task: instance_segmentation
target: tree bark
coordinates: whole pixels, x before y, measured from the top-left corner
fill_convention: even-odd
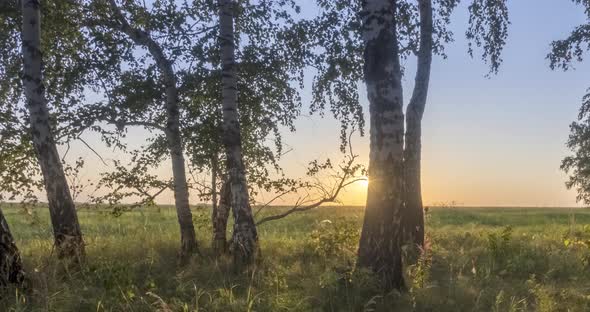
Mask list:
[[[169,147],[172,164],[175,203],[181,235],[181,248],[179,253],[179,257],[182,263],[194,253],[198,253],[198,247],[189,202],[189,195],[183,151],[182,138],[180,132],[179,100],[178,97],[177,80],[171,63],[166,56],[158,43],[154,41],[148,33],[142,30],[131,27],[116,4],[114,0],[109,0],[116,16],[115,17],[119,24],[120,30],[132,39],[136,44],[147,48],[150,54],[155,60],[165,86],[167,122],[165,129],[165,133]]]
[[[235,5],[234,0],[219,0],[220,33],[219,38],[222,62],[222,102],[223,124],[223,142],[226,154],[231,193],[231,204],[234,220],[234,225],[231,248],[234,256],[234,264],[238,266],[250,264],[255,258],[258,247],[258,238],[250,204],[244,165],[242,155],[242,148],[238,109],[237,78],[235,59],[234,15]]]
[[[75,207],[58,153],[52,131],[50,127],[49,113],[45,96],[42,73],[42,53],[40,49],[40,0],[22,0],[23,21],[22,36],[22,46],[24,70],[23,83],[27,107],[29,111],[33,143],[43,176],[54,234],[56,250],[59,258],[66,258],[79,262],[84,256],[84,244]]]
[[[9,285],[22,285],[25,280],[25,275],[19,251],[15,243],[7,222],[0,208],[0,287],[5,287]]]
[[[212,155],[211,160],[211,191],[212,213],[211,217],[212,227],[212,248],[216,256],[224,252],[219,252],[218,248],[216,245],[216,220],[218,208],[218,198],[217,185],[218,165],[216,157]]]
[[[228,219],[229,217],[230,205],[232,197],[231,190],[231,186],[228,179],[223,184],[220,193],[219,203],[214,211],[213,220],[213,249],[216,255],[220,255],[227,252],[227,238],[226,236]]]
[[[362,6],[364,53],[364,75],[370,107],[370,136],[369,181],[366,211],[358,251],[358,266],[370,269],[379,276],[385,290],[405,288],[402,270],[401,244],[402,240],[403,188],[403,165],[404,131],[403,92],[401,82],[401,74],[395,14],[398,2],[390,0],[364,0]]]
[[[415,78],[415,84],[412,96],[406,112],[406,126],[404,159],[405,181],[405,199],[406,218],[404,221],[406,242],[414,243],[419,246],[423,246],[424,242],[424,217],[421,188],[421,124],[426,104],[429,85],[432,59],[433,33],[432,10],[432,5],[431,0],[419,0],[420,20],[420,46],[417,57],[418,59],[417,70]]]

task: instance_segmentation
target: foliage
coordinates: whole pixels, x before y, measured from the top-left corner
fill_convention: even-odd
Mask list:
[[[570,135],[566,144],[573,154],[564,158],[561,165],[561,169],[570,175],[566,185],[567,187],[576,189],[577,193],[577,201],[590,206],[590,135],[590,88],[587,93],[583,98],[581,107],[579,111],[578,120],[573,122],[570,126]],[[561,69],[566,71],[572,68],[574,62],[581,62],[584,58],[584,54],[590,50],[590,2],[587,0],[571,0],[575,3],[584,6],[585,12],[587,19],[586,23],[576,27],[566,39],[553,41],[551,44],[551,51],[546,58],[550,61],[550,69]]]
[[[578,229],[574,224],[563,234],[563,243],[566,248],[575,249],[579,252],[586,253],[581,257],[582,262],[585,266],[590,267],[590,225],[585,225]]]
[[[130,168],[122,165],[120,161],[114,160],[113,163],[115,170],[101,174],[101,178],[96,187],[95,193],[103,189],[107,190],[106,194],[95,196],[91,196],[90,199],[93,203],[106,205],[112,209],[113,214],[119,216],[123,213],[139,207],[146,206],[151,207],[155,206],[155,198],[172,187],[172,180],[163,180],[158,176],[149,173],[149,169],[153,166],[153,159],[148,158],[144,153],[133,151],[132,155]],[[124,199],[135,198],[137,202],[130,204],[123,204]]]
[[[430,245],[430,241],[426,239],[424,247],[420,251],[417,261],[411,261],[409,262],[414,263],[406,268],[409,272],[410,279],[412,283],[410,290],[411,291],[422,288],[427,287],[430,280],[430,276],[431,272],[433,256],[432,250]]]
[[[337,220],[333,222],[327,219],[318,223],[310,236],[311,237],[310,246],[316,254],[317,254],[321,257],[329,258],[353,255],[356,252],[355,247],[359,239],[360,233],[354,222],[343,220]]]
[[[497,233],[492,233],[488,234],[488,248],[490,251],[492,266],[492,270],[504,269],[509,258],[511,238],[513,232],[512,227],[508,226]]]
[[[302,105],[299,90],[302,84],[304,61],[307,50],[304,30],[294,26],[294,18],[300,10],[293,1],[268,1],[256,2],[240,1],[236,13],[238,87],[240,92],[240,118],[245,160],[252,192],[262,189],[268,190],[283,177],[278,161],[283,152],[281,127],[294,132],[294,122]],[[147,31],[173,66],[178,83],[182,134],[193,175],[193,187],[198,190],[202,200],[207,200],[222,185],[224,174],[224,154],[221,145],[220,83],[221,79],[218,38],[218,13],[215,1],[203,0],[188,2],[165,0],[146,4],[139,1],[125,1],[120,5],[131,26]],[[163,83],[154,61],[145,50],[134,46],[133,42],[118,31],[118,24],[111,19],[106,1],[85,1],[87,12],[85,24],[100,62],[110,67],[108,79],[99,81],[104,99],[82,109],[69,118],[78,120],[74,132],[97,131],[108,146],[115,145],[124,151],[126,145],[120,140],[126,136],[128,127],[137,126],[144,127],[152,133],[145,146],[131,153],[144,153],[151,161],[151,168],[156,167],[168,157],[163,129],[166,120],[163,108]],[[217,177],[216,185],[203,185],[198,175],[207,172]],[[127,168],[119,173],[131,172],[135,164],[131,163],[125,167],[115,166],[115,170]],[[149,188],[152,181],[146,179],[144,188]],[[272,175],[278,175],[279,179],[272,181]],[[143,182],[136,176],[137,183]],[[150,200],[149,195],[142,200]]]
[[[474,45],[483,49],[481,57],[490,67],[490,73],[496,74],[502,62],[501,54],[505,45],[508,36],[509,16],[506,0],[474,0],[469,7],[470,17],[468,30],[466,32],[466,37],[469,41],[469,47],[468,51],[472,58],[474,53],[473,46]]]
[[[28,113],[24,104],[21,77],[22,66],[21,45],[21,20],[20,1],[8,0],[1,2],[0,25],[4,31],[0,35],[0,143],[0,161],[1,165],[0,184],[2,195],[11,200],[20,200],[32,202],[37,200],[35,194],[42,186],[39,169],[30,140],[28,121]],[[43,4],[41,20],[43,21],[41,46],[44,60],[44,76],[45,94],[50,109],[53,132],[59,144],[74,138],[67,131],[71,120],[61,118],[82,105],[86,98],[87,92],[93,88],[89,82],[104,74],[101,68],[90,62],[92,53],[88,47],[89,43],[83,31],[78,27],[82,16],[81,8],[76,1],[50,1]]]
[[[547,56],[547,58],[550,62],[551,69],[559,68],[563,70],[567,70],[571,68],[573,62],[579,62],[583,61],[584,54],[590,50],[590,1],[586,0],[571,0],[575,3],[584,7],[587,18],[587,23],[577,26],[570,34],[567,38],[560,40],[553,41],[551,44],[551,51]]]
[[[359,84],[363,79],[363,45],[360,35],[361,26],[359,13],[361,12],[360,1],[349,1],[339,0],[333,1],[317,0],[319,11],[316,17],[308,21],[300,22],[301,27],[314,29],[310,38],[313,43],[315,53],[310,57],[310,63],[315,72],[312,89],[313,99],[310,112],[323,115],[325,110],[329,109],[335,118],[341,121],[341,149],[346,150],[347,134],[351,128],[358,128],[363,136],[365,123],[364,114],[359,102]],[[474,46],[483,48],[481,58],[490,65],[490,72],[496,73],[501,63],[501,55],[508,33],[509,17],[505,0],[473,0],[469,8],[470,16],[469,27],[465,34],[470,43],[468,53],[473,56]],[[415,1],[398,1],[397,19],[398,23],[397,27],[400,53],[400,57],[406,60],[418,53],[419,43],[419,9]],[[445,45],[453,41],[453,33],[447,28],[451,22],[451,16],[458,4],[459,0],[434,0],[433,5],[433,53],[445,57]]]
[[[363,46],[361,35],[360,1],[353,2],[340,0],[335,1],[317,0],[319,11],[315,18],[306,22],[305,26],[320,31],[313,31],[311,38],[315,51],[310,61],[315,73],[312,89],[313,99],[311,106],[311,112],[323,115],[325,110],[329,108],[334,117],[341,122],[341,150],[346,151],[347,135],[351,128],[359,129],[363,136],[365,123],[363,110],[359,101],[359,84],[363,79]],[[419,40],[419,22],[418,5],[413,1],[403,1],[398,2],[398,22],[397,26],[401,57],[406,59],[418,52]],[[444,56],[444,46],[453,40],[453,34],[447,27],[450,22],[450,16],[459,2],[455,0],[436,0],[433,7],[434,11],[434,39],[433,52]]]
[[[250,190],[255,196],[258,191],[280,191],[280,183],[291,183],[282,173],[278,160],[284,152],[280,128],[295,131],[294,121],[299,116],[302,104],[300,90],[303,86],[303,70],[314,67],[313,97],[310,110],[322,114],[328,106],[337,119],[342,121],[342,147],[344,151],[348,130],[355,127],[364,132],[364,117],[358,98],[358,84],[362,77],[362,44],[359,37],[358,2],[318,0],[318,15],[309,19],[301,19],[298,1],[284,1],[240,1],[237,9],[236,28],[238,41],[237,62],[240,96],[240,115]],[[43,48],[46,60],[45,75],[49,103],[59,144],[79,140],[93,150],[80,136],[86,131],[97,132],[107,146],[117,147],[120,152],[143,153],[151,160],[150,168],[154,168],[168,157],[164,135],[163,84],[154,61],[145,50],[138,47],[118,30],[118,22],[112,19],[106,1],[51,1],[43,5]],[[218,177],[217,183],[204,188],[194,179],[192,186],[199,190],[203,200],[209,199],[223,181],[223,154],[220,145],[220,64],[217,40],[217,10],[214,0],[188,2],[165,0],[147,4],[140,1],[122,1],[121,8],[132,26],[143,29],[150,34],[173,65],[179,84],[183,137],[194,175],[208,172]],[[2,189],[10,196],[31,197],[39,184],[37,168],[23,123],[26,114],[23,110],[19,75],[20,65],[20,16],[17,1],[5,1],[6,8],[0,15],[3,27],[12,30],[0,35],[0,49],[3,53],[0,65],[0,117],[3,122],[2,136],[3,144],[0,156],[13,172],[2,173]],[[128,196],[141,196],[140,203],[148,203],[154,199],[145,192],[137,191],[137,183],[144,183],[143,190],[152,187],[155,182],[150,174],[122,178],[144,164],[116,164],[111,168],[120,172],[103,175],[107,180],[97,184],[102,185],[113,183],[114,174],[120,177],[119,181],[134,180],[131,191],[123,191],[117,186],[110,198],[102,197],[108,205],[116,205]],[[417,51],[419,22],[417,5],[410,1],[401,1],[399,12],[400,45],[404,59]],[[434,5],[434,52],[444,56],[444,45],[452,40],[452,33],[447,29],[452,12],[459,2],[455,0],[435,0]],[[127,128],[133,126],[145,127],[153,134],[141,149],[129,152],[126,147]],[[492,31],[489,26],[474,31]],[[165,178],[159,184],[167,184]]]
[[[577,201],[589,205],[590,203],[590,113],[590,88],[589,93],[584,97],[581,109],[578,117],[578,121],[574,122],[570,125],[570,134],[566,145],[574,154],[564,158],[561,165],[562,170],[570,174],[569,178],[565,185],[569,188],[575,188],[577,191]]]

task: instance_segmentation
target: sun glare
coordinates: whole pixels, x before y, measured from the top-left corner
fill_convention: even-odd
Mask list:
[[[365,188],[367,188],[369,183],[368,177],[367,179],[365,176],[365,180],[360,180],[358,183],[359,186]]]

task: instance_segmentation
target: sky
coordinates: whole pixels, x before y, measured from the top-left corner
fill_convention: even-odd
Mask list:
[[[423,123],[423,195],[426,206],[447,203],[468,206],[496,206],[569,207],[576,206],[576,193],[565,188],[566,174],[559,170],[561,159],[569,153],[565,146],[569,131],[569,124],[576,119],[582,96],[590,85],[590,61],[575,66],[575,70],[566,72],[550,70],[546,58],[551,41],[566,37],[575,26],[585,22],[583,9],[567,0],[508,0],[511,24],[507,44],[503,53],[503,63],[498,74],[487,78],[488,68],[479,58],[471,59],[467,53],[467,43],[464,36],[468,20],[467,5],[460,5],[453,15],[451,28],[456,41],[446,46],[447,60],[436,56],[433,62],[430,90]],[[305,106],[302,117],[297,121],[295,134],[284,131],[284,143],[291,151],[280,160],[286,174],[292,177],[303,177],[308,161],[329,157],[336,160],[343,158],[339,151],[339,124],[327,114],[325,118],[310,116]],[[366,184],[361,183],[348,188],[340,198],[343,205],[364,205],[366,198]],[[369,138],[356,136],[353,140],[354,150],[362,163],[367,163],[369,152]],[[85,175],[93,178],[103,167],[90,151],[80,148],[72,155],[85,156],[92,165]],[[405,98],[410,99],[416,60],[410,57],[406,64],[406,75],[404,79]],[[137,144],[147,135],[144,130],[134,129],[131,133],[132,142]],[[368,105],[364,91],[364,85],[360,83],[361,103],[368,114]],[[160,203],[172,203],[172,194],[165,194]],[[311,99],[311,92],[307,87],[303,95],[304,103]],[[109,158],[118,158],[107,150],[99,150]],[[169,166],[163,166],[160,171],[163,175],[167,174]]]

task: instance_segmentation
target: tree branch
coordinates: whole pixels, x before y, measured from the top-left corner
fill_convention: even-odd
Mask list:
[[[109,166],[108,165],[104,160],[102,156],[93,148],[88,144],[85,140],[78,136],[77,139],[79,140],[88,148],[98,157],[105,166]]]
[[[421,120],[423,115],[428,93],[428,88],[430,80],[430,75],[433,51],[433,39],[432,0],[419,0],[420,20],[420,46],[417,55],[417,70],[415,76],[415,83],[410,102],[408,105],[407,114],[412,116],[409,117],[417,120]]]
[[[106,119],[107,123],[116,125],[118,127],[116,128],[121,128],[125,126],[141,126],[149,128],[153,128],[160,131],[165,132],[167,131],[166,128],[157,124],[152,122],[142,121],[123,121],[119,120],[119,121],[111,119]]]
[[[120,8],[116,4],[115,0],[108,0],[114,14],[114,18],[119,22],[118,27],[121,31],[131,38],[136,44],[145,47],[154,58],[158,67],[162,71],[163,77],[167,86],[172,86],[176,87],[176,79],[170,62],[164,53],[161,47],[146,31],[132,27],[126,19]]]
[[[283,192],[279,194],[263,205],[255,212],[254,217],[256,217],[261,211],[262,210],[267,207],[276,200],[291,192],[290,190]]]
[[[363,177],[359,178],[353,178],[354,173],[357,169],[355,165],[355,162],[358,156],[353,154],[352,145],[350,141],[351,136],[349,136],[349,151],[348,160],[345,165],[340,167],[342,173],[336,186],[331,189],[319,182],[312,186],[320,191],[319,192],[323,194],[323,197],[310,204],[303,205],[304,202],[309,202],[300,198],[292,208],[283,213],[262,218],[255,224],[258,226],[267,222],[284,218],[294,213],[307,211],[318,207],[323,204],[336,202],[338,196],[343,189],[348,186],[360,181],[365,181],[368,179]],[[259,209],[258,210],[255,215],[259,213],[264,208],[268,206],[274,200],[287,194],[288,191],[278,195],[267,204]]]

